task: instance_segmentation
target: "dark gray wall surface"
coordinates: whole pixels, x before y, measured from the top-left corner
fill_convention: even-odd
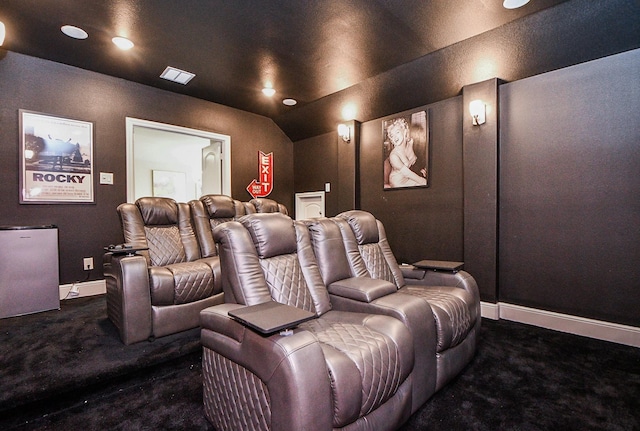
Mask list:
[[[481,300],[497,303],[498,295],[497,275],[498,227],[498,135],[499,127],[498,114],[498,79],[493,79],[463,87],[463,109],[465,114],[462,121],[463,135],[464,247],[465,270],[473,274],[479,288]],[[486,106],[486,122],[481,125],[473,125],[472,118],[469,112],[469,103],[474,100],[481,100]]]
[[[500,86],[501,135],[500,140],[500,202],[499,279],[500,301],[631,325],[640,326],[640,164],[640,49]]]
[[[462,130],[462,97],[457,97],[434,104],[413,109],[405,113],[427,110],[429,117],[430,141],[430,159],[429,188],[383,190],[383,137],[382,124],[384,120],[402,115],[402,113],[361,124],[360,160],[361,197],[361,208],[372,213],[383,222],[392,250],[400,262],[413,262],[424,259],[451,260],[461,261],[463,257]]]
[[[232,148],[232,194],[236,199],[249,200],[250,196],[245,189],[252,180],[258,178],[258,151],[274,152],[274,190],[269,197],[284,203],[289,209],[293,210],[293,167],[292,144],[289,138],[268,118],[186,96],[180,95],[53,62],[0,50],[0,194],[2,198],[0,209],[0,225],[29,225],[56,224],[59,228],[60,262],[60,283],[69,283],[86,278],[82,268],[82,257],[94,256],[95,269],[91,279],[102,278],[102,246],[122,242],[122,236],[116,210],[117,205],[126,201],[126,165],[125,116],[133,117],[230,135]],[[115,185],[102,185],[94,178],[95,204],[68,205],[19,205],[19,144],[18,109],[24,109],[86,121],[94,121],[94,170],[96,178],[100,171],[114,173]]]
[[[338,181],[338,142],[339,138],[336,131],[300,141],[294,143],[294,172],[295,192],[299,193],[325,190],[325,183],[331,183],[331,191],[325,194],[325,214],[330,217],[335,216],[338,212],[338,193],[340,185]]]

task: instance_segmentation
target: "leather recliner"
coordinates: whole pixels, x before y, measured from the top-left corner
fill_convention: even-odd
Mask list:
[[[332,306],[326,287],[321,279],[306,226],[280,213],[247,215],[238,222],[225,223],[213,229],[220,256],[227,303],[201,311],[205,414],[218,430],[265,429],[282,431],[343,429],[348,430],[389,430],[398,428],[410,416],[414,362],[413,340],[407,327],[398,320],[388,316],[330,310]],[[300,325],[290,336],[260,335],[229,317],[227,313],[235,308],[274,301],[313,312],[317,317]]]
[[[389,315],[402,321],[412,333],[414,343],[415,361],[413,378],[412,413],[422,406],[435,392],[437,372],[436,367],[436,343],[437,339],[435,321],[431,308],[428,303],[419,298],[399,292],[395,284],[386,280],[372,279],[368,276],[353,276],[351,266],[347,257],[341,232],[334,219],[324,218],[317,218],[303,221],[308,227],[312,245],[322,279],[328,290],[334,309],[341,310]]]
[[[225,222],[235,220],[247,214],[279,212],[288,215],[287,207],[271,199],[263,198],[256,198],[248,202],[244,202],[234,199],[227,195],[217,194],[209,194],[201,197],[197,200],[193,200],[188,203],[190,207],[194,227],[202,255],[202,257],[209,257],[218,255],[213,237],[212,230],[218,225]]]
[[[121,204],[117,209],[122,225],[125,242],[134,248],[149,248],[134,255],[106,253],[104,257],[104,273],[106,281],[107,315],[117,328],[122,341],[127,344],[184,331],[198,326],[200,310],[222,303],[223,299],[219,260],[218,256],[203,258],[192,226],[189,206],[185,203],[176,203],[173,199],[154,197],[139,198],[134,204],[128,203]]]
[[[465,271],[451,272],[438,272],[418,270],[412,266],[405,271],[399,267],[388,243],[384,227],[373,215],[364,211],[355,210],[342,213],[332,219],[340,228],[347,257],[353,277],[369,277],[394,283],[399,292],[426,302],[431,308],[436,330],[436,353],[437,372],[435,391],[439,390],[468,364],[475,354],[481,323],[480,299],[478,287],[472,276]],[[361,304],[347,298],[339,300],[332,298],[333,302],[342,309],[370,310]],[[427,313],[424,318],[432,318]]]

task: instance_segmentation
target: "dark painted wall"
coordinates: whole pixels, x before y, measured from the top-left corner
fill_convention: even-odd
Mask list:
[[[501,301],[626,324],[640,326],[640,120],[640,49],[501,86],[500,193],[499,289]]]
[[[361,178],[361,208],[372,213],[384,223],[391,246],[398,260],[402,262],[413,262],[423,259],[462,260],[462,233],[463,221],[462,200],[462,130],[461,126],[462,98],[458,97],[438,103],[413,109],[405,113],[428,110],[430,137],[430,159],[429,188],[383,190],[383,137],[382,124],[384,120],[405,114],[401,113],[361,124],[360,162]]]
[[[640,74],[640,49],[499,86],[499,145],[492,150],[498,150],[498,237],[497,288],[482,300],[504,302],[635,326],[640,326],[640,167]],[[431,169],[429,188],[384,191],[382,181],[382,122],[403,113],[363,123],[361,127],[360,158],[361,208],[371,212],[385,224],[391,246],[399,261],[410,262],[425,258],[463,260],[463,121],[472,121],[460,96],[406,112],[429,109]],[[296,188],[301,177],[310,186],[296,191],[321,190],[324,182],[335,177],[338,163],[335,159],[337,141],[336,132],[295,143]],[[465,166],[473,167],[474,161],[465,160]],[[314,174],[321,180],[314,184]],[[495,254],[495,241],[490,250]]]
[[[293,209],[293,168],[292,143],[270,119],[205,101],[168,92],[52,62],[0,50],[0,194],[2,201],[0,208],[0,225],[56,224],[59,228],[60,262],[60,282],[64,284],[83,279],[82,257],[93,256],[96,269],[90,278],[97,279],[102,278],[101,266],[102,246],[123,241],[116,209],[117,205],[126,201],[126,185],[125,116],[133,117],[230,135],[232,146],[232,194],[236,199],[249,200],[250,196],[244,189],[254,178],[258,178],[258,151],[274,152],[274,190],[270,197],[284,203],[289,209]],[[94,122],[95,128],[95,172],[114,172],[114,186],[95,184],[95,205],[19,205],[18,151],[19,147],[18,114],[19,108]]]
[[[498,302],[497,264],[498,256],[498,137],[499,128],[498,81],[496,78],[463,87],[463,109],[465,114],[462,121],[463,141],[464,239],[464,254],[465,270],[473,274],[479,288],[481,300],[494,303]],[[484,124],[474,126],[469,110],[469,104],[475,100],[481,100],[485,105],[486,120]]]
[[[325,211],[327,216],[331,217],[340,212],[338,208],[339,187],[338,176],[338,134],[332,132],[294,143],[294,174],[295,192],[298,193],[325,190],[325,183],[331,183],[331,191],[325,194]]]
[[[392,248],[398,260],[402,262],[413,262],[426,258],[446,260],[462,260],[463,223],[462,196],[462,129],[461,124],[462,98],[458,97],[431,105],[417,108],[406,113],[428,109],[430,120],[430,148],[431,160],[430,187],[383,191],[383,168],[382,123],[386,117],[360,124],[360,208],[370,212],[383,222]],[[322,190],[325,183],[337,177],[338,166],[349,163],[336,160],[337,145],[354,145],[342,142],[335,132],[294,143],[296,192]],[[332,192],[326,194],[326,212],[329,217],[345,209],[339,208],[336,195],[337,187],[332,182]]]

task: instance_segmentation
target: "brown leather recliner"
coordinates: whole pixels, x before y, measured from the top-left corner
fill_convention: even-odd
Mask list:
[[[217,225],[229,221],[236,220],[247,214],[262,213],[280,212],[286,215],[288,214],[287,208],[282,204],[270,199],[264,198],[253,199],[248,202],[244,202],[234,199],[227,195],[217,194],[209,194],[201,197],[197,200],[193,200],[188,203],[190,207],[193,224],[203,257],[217,256],[217,251],[213,238],[212,231]]]
[[[286,206],[271,199],[267,198],[254,198],[248,202],[255,208],[255,213],[268,213],[279,212],[288,215],[288,211]]]
[[[477,284],[471,275],[464,271],[452,272],[438,272],[419,270],[412,268],[405,272],[399,267],[388,243],[384,227],[373,215],[364,211],[355,210],[342,213],[332,219],[341,230],[344,245],[353,277],[368,277],[385,280],[395,284],[399,292],[427,302],[432,310],[437,336],[436,352],[437,374],[435,389],[437,391],[460,372],[471,360],[475,353],[480,330],[481,321],[480,298]],[[348,298],[338,299],[332,298],[333,303],[341,309],[370,310],[359,303]]]
[[[245,214],[245,206],[240,202],[226,195],[220,195],[210,194],[201,197],[199,200],[193,200],[188,203],[190,208],[193,224],[200,248],[201,253],[203,257],[217,256],[217,249],[213,238],[212,231],[217,225],[229,221],[236,220],[236,218]]]
[[[185,203],[178,203],[168,198],[147,197],[138,199],[135,204],[127,203],[121,204],[117,210],[121,220],[125,242],[135,248],[149,248],[134,255],[106,253],[104,257],[104,272],[107,289],[107,315],[117,328],[123,343],[129,344],[194,328],[199,325],[199,314],[202,309],[224,302],[218,256],[203,258],[192,226],[189,206]]]
[[[228,303],[203,310],[201,314],[205,414],[218,430],[252,429],[285,431],[346,429],[351,430],[389,430],[398,428],[410,415],[414,361],[413,340],[409,331],[399,320],[386,316],[332,310],[327,290],[319,274],[306,226],[280,213],[247,215],[238,222],[225,223],[215,228],[214,233],[220,255],[226,299]],[[299,325],[290,336],[273,335],[262,336],[230,318],[227,313],[235,309],[269,301],[276,301],[313,312],[317,318]]]
[[[436,367],[436,343],[437,339],[435,321],[431,308],[428,303],[419,298],[399,292],[395,283],[385,280],[373,279],[368,276],[353,276],[351,266],[346,254],[341,231],[334,219],[324,218],[318,218],[303,221],[308,227],[312,245],[323,281],[327,286],[334,309],[341,310],[390,315],[402,321],[412,333],[414,343],[415,363],[413,378],[412,413],[424,404],[435,392],[437,372]]]

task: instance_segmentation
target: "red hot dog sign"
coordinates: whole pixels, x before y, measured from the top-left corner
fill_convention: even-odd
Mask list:
[[[273,191],[273,152],[266,154],[259,150],[258,160],[259,158],[259,180],[253,179],[246,189],[253,198],[266,197]]]

